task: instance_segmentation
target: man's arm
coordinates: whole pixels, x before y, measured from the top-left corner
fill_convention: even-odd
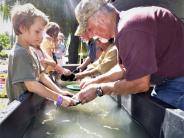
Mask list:
[[[122,79],[123,78],[124,70],[121,69],[118,63],[117,65],[113,67],[113,68],[106,73],[98,76],[96,78],[88,80],[89,81],[81,81],[80,87],[83,88],[89,85],[90,84],[98,83],[111,82]]]
[[[97,86],[100,86],[103,92],[103,94],[108,95],[112,95],[110,94],[117,95],[122,95],[133,94],[137,93],[144,92],[148,91],[150,86],[150,75],[148,75],[135,80],[129,81],[125,80],[125,79],[113,82],[98,84],[92,84],[86,87],[80,91],[81,92],[77,94],[82,104],[89,102],[96,98],[96,90]]]
[[[106,73],[97,77],[96,80],[97,83],[106,82],[110,82],[118,80],[123,79],[124,72],[125,71],[121,69],[119,64],[116,65],[110,70]]]
[[[108,84],[103,83],[102,86],[103,91],[104,89],[104,94],[106,94],[111,95],[109,94],[118,95],[122,95],[133,94],[141,92],[145,92],[149,90],[150,84],[150,75],[149,75],[142,77],[138,79],[129,81],[125,80],[126,79],[115,81],[116,82],[111,82]]]

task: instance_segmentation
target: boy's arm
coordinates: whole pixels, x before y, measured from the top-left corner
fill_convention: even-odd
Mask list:
[[[57,65],[55,61],[51,59],[46,58],[42,60],[41,59],[41,63],[49,65],[53,67],[54,69],[56,65]]]
[[[45,73],[41,73],[39,77],[40,82],[42,82],[45,86],[54,91],[60,94],[65,95],[70,95],[72,94],[66,91],[61,90],[56,84],[52,82],[52,81]]]
[[[31,92],[37,94],[42,97],[49,99],[53,101],[57,101],[59,96],[61,96],[63,100],[62,102],[62,106],[65,107],[72,106],[76,104],[76,101],[71,98],[64,96],[62,96],[58,93],[48,88],[42,84],[37,81],[24,81],[24,83],[29,92]]]
[[[25,85],[28,90],[29,91],[37,94],[43,97],[48,98],[51,100],[56,101],[57,101],[58,95],[59,94],[53,91],[54,90],[49,89],[45,86],[37,81],[24,81]]]
[[[83,63],[79,66],[77,68],[81,69],[83,71],[91,62],[91,60],[89,56],[88,56]]]
[[[97,74],[101,72],[97,72],[99,71],[95,68],[94,69],[88,70],[82,71],[84,72],[80,72],[76,74],[75,75],[76,79],[83,79],[84,77],[96,75]]]

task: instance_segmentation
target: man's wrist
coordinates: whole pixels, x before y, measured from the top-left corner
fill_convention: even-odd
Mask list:
[[[99,86],[97,86],[96,91],[96,96],[102,97],[104,94],[104,93],[101,87]]]

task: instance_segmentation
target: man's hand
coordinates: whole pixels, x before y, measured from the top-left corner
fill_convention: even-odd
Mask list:
[[[89,77],[85,77],[87,78],[82,79],[80,83],[80,88],[82,89],[88,86],[88,85],[96,83],[94,79]]]
[[[82,105],[83,104],[89,102],[96,98],[96,92],[97,84],[92,84],[88,86],[80,91],[75,97],[79,97],[78,98]]]

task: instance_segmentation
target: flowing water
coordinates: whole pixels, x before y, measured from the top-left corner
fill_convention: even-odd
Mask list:
[[[117,103],[109,96],[104,96],[104,97],[96,99],[90,103],[84,105],[80,105],[66,109],[62,108],[57,109],[52,103],[48,103],[41,109],[37,115],[32,121],[32,123],[26,132],[23,138],[149,138],[144,129],[133,120],[130,117],[126,112],[121,109],[117,107]]]

